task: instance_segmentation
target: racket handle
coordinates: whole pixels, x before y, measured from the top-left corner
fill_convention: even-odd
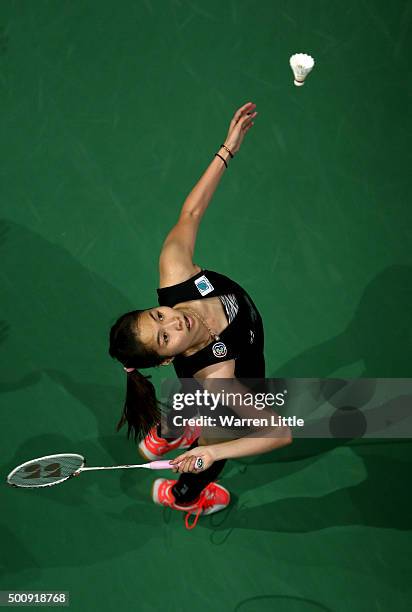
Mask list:
[[[168,460],[156,460],[158,461],[153,461],[148,464],[149,469],[171,469],[176,466],[170,464]]]

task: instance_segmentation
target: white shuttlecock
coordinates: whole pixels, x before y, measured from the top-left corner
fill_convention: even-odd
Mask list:
[[[297,86],[302,86],[308,74],[310,73],[314,66],[314,60],[311,56],[306,54],[299,53],[291,56],[290,61],[290,65],[292,69],[294,76],[294,84]]]

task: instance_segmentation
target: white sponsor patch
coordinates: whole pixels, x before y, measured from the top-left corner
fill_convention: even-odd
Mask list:
[[[194,281],[197,288],[201,295],[203,296],[208,294],[214,290],[214,288],[210,282],[205,275],[203,275]]]

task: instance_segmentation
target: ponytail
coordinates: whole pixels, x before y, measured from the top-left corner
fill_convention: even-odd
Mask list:
[[[161,411],[157,400],[154,386],[149,380],[152,376],[145,376],[136,369],[134,371],[127,373],[127,382],[126,397],[122,416],[117,425],[116,431],[120,430],[127,421],[128,425],[127,437],[129,440],[132,430],[134,435],[134,441],[144,438],[153,426],[159,422],[161,417]]]
[[[137,369],[159,366],[165,358],[145,347],[136,332],[138,319],[143,310],[137,310],[126,313],[119,318],[110,330],[110,343],[109,352],[110,356],[119,360],[125,367],[136,368],[126,374],[127,379],[126,396],[122,415],[116,427],[117,433],[127,422],[128,426],[127,439],[133,433],[134,441],[144,438],[153,426],[160,422],[161,414],[160,403],[157,399],[154,386],[149,380],[151,376],[145,376]]]

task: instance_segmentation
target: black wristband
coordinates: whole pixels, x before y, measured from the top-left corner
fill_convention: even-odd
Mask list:
[[[227,169],[227,166],[228,168],[226,161],[220,154],[216,153],[215,156],[217,156],[221,158],[224,163]]]

